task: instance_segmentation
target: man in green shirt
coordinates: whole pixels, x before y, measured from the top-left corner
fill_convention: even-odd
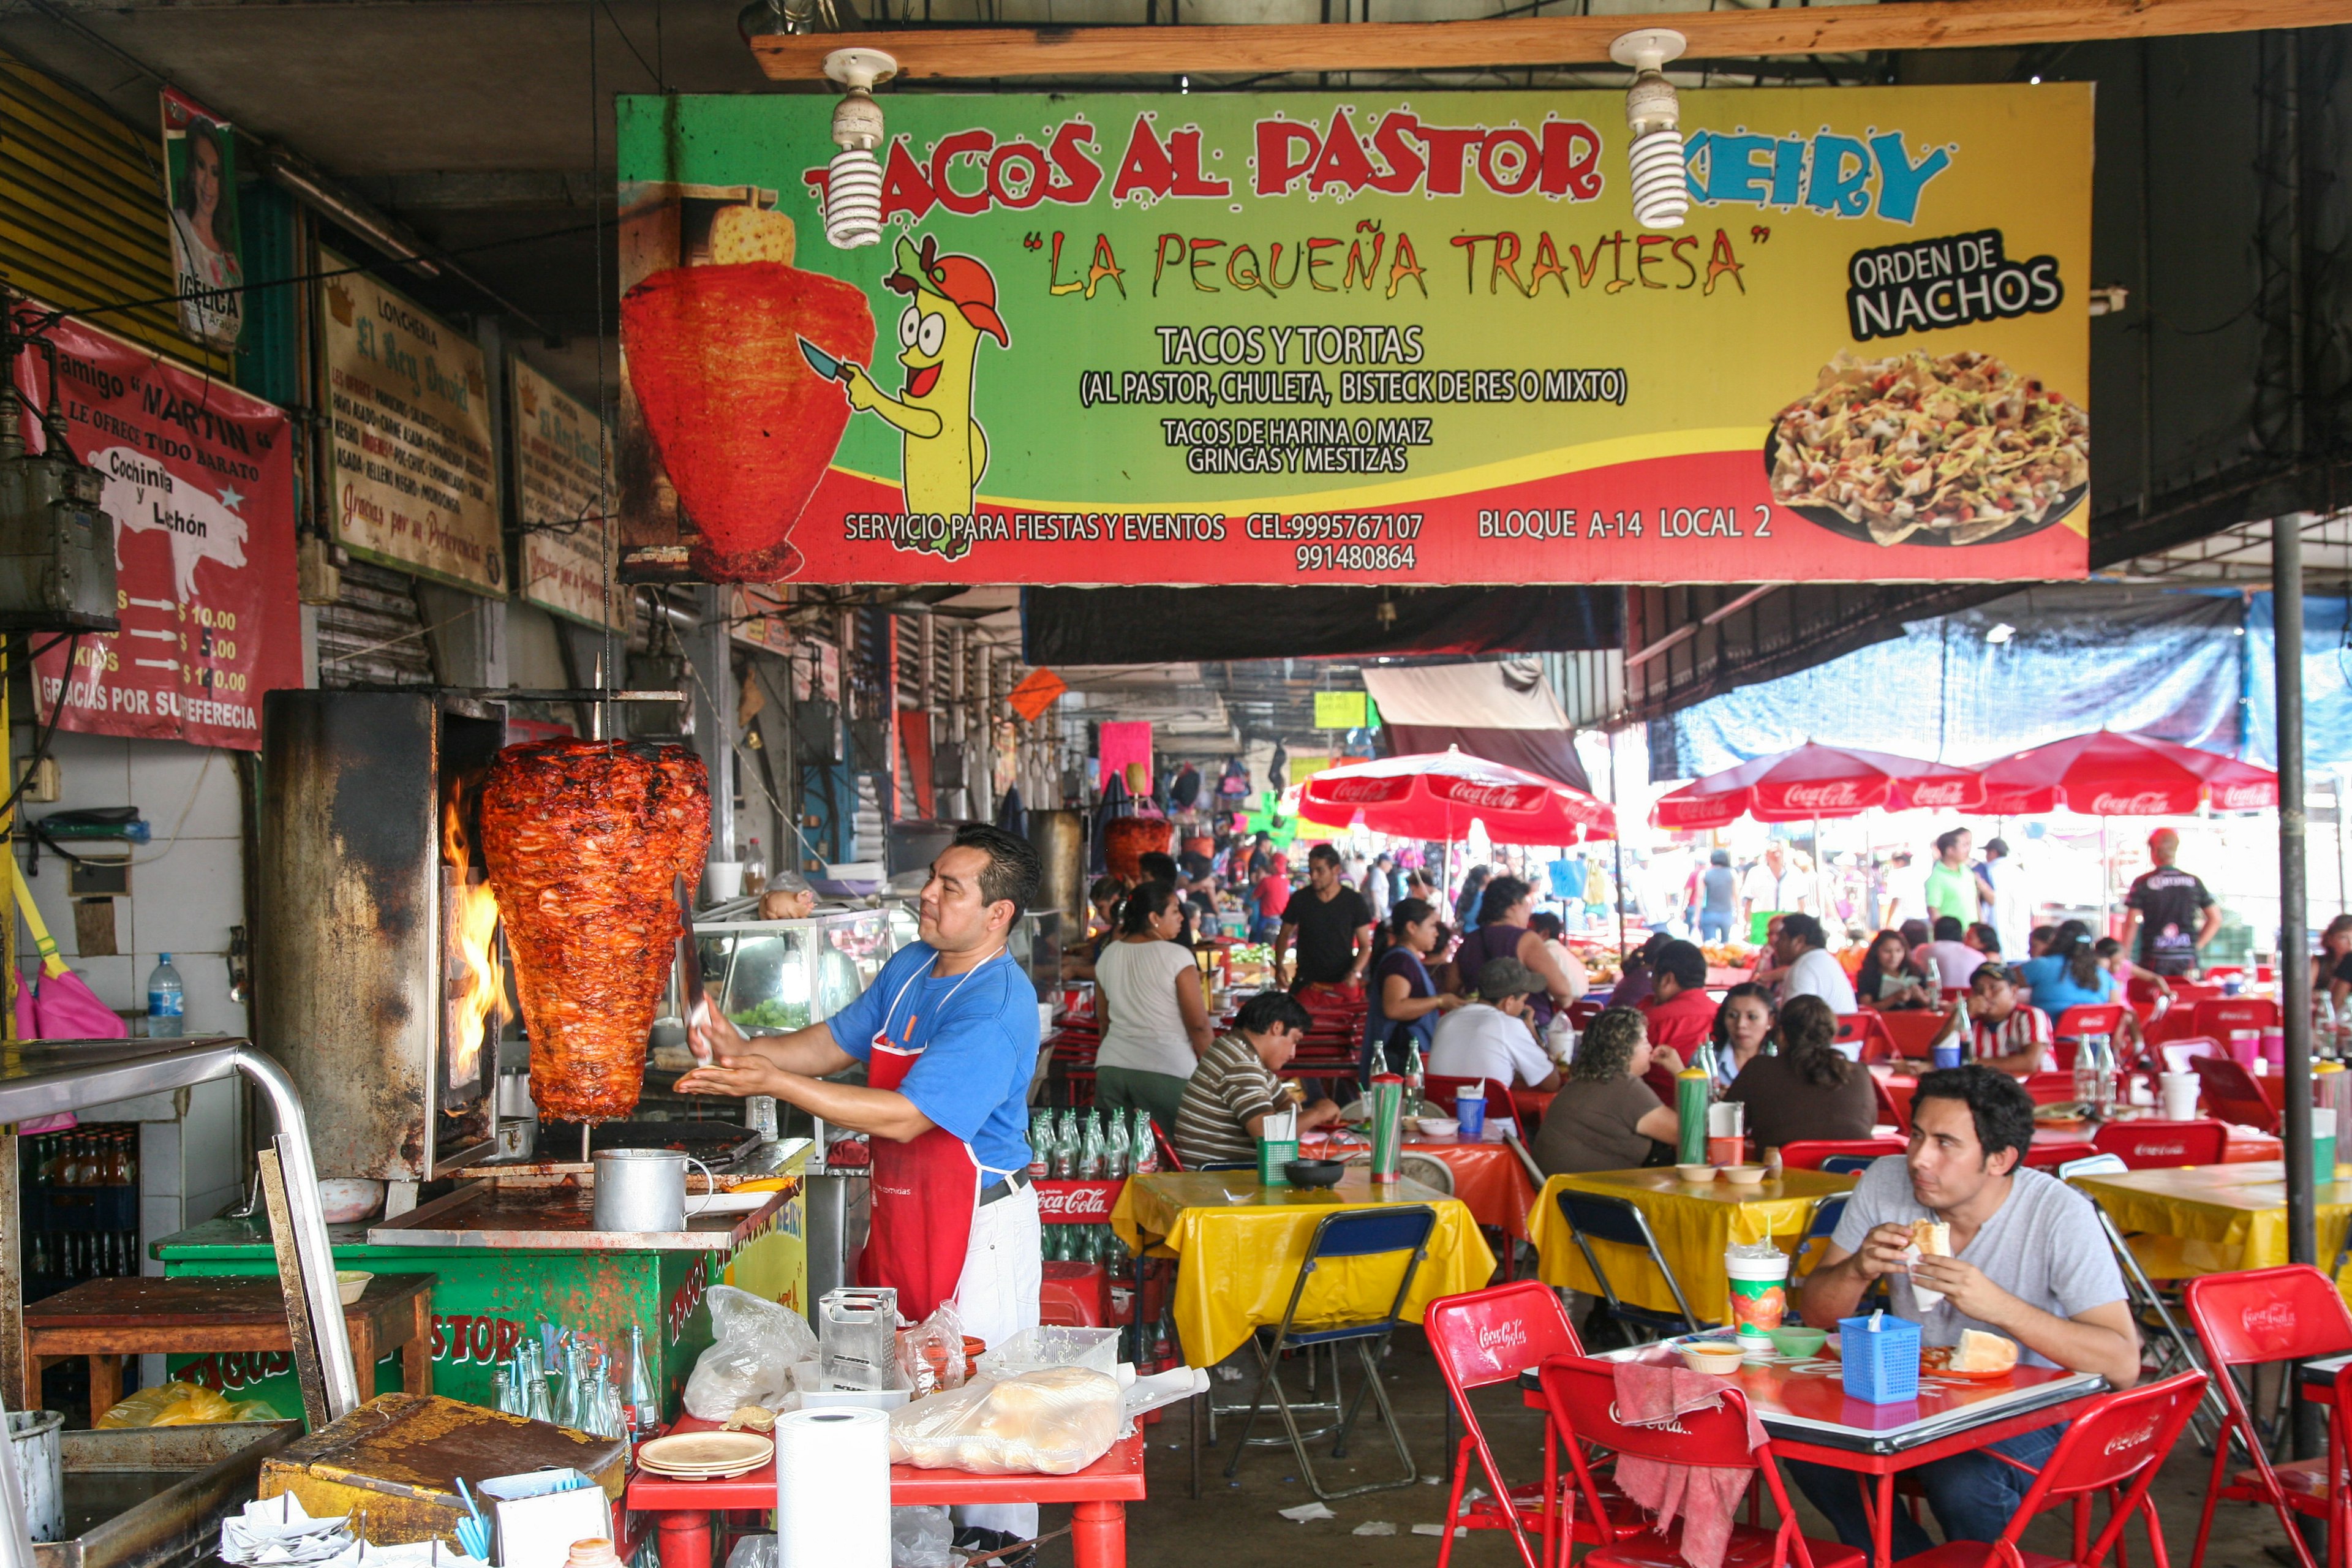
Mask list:
[[[1972,835],[1966,828],[1955,828],[1939,835],[1936,841],[1938,860],[1928,870],[1924,886],[1930,924],[1937,917],[1948,915],[1961,921],[1964,926],[1979,919],[1979,893],[1977,876],[1968,862],[1972,847]]]

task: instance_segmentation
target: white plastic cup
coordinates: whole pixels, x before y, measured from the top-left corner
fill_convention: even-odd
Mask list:
[[[1731,1317],[1736,1329],[1743,1335],[1782,1326],[1785,1318],[1790,1258],[1783,1252],[1769,1258],[1727,1254],[1725,1259]]]
[[[705,888],[711,903],[724,902],[740,897],[744,865],[739,861],[710,860],[706,863]]]
[[[2164,1072],[2159,1079],[2162,1114],[2165,1120],[2178,1121],[2195,1121],[2200,1079],[2194,1072]]]

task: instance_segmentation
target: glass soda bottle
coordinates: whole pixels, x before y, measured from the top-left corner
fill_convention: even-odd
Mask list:
[[[1147,1110],[1139,1107],[1134,1113],[1130,1173],[1138,1175],[1156,1173],[1159,1168],[1157,1144],[1153,1133],[1153,1125]]]
[[[1108,1117],[1103,1138],[1104,1149],[1103,1179],[1107,1181],[1123,1181],[1129,1173],[1131,1144],[1123,1118],[1114,1110]]]
[[[1404,1116],[1421,1115],[1425,1110],[1423,1093],[1426,1080],[1425,1065],[1416,1035],[1409,1041],[1402,1096]]]
[[[1029,1131],[1030,1162],[1026,1171],[1032,1181],[1049,1179],[1052,1152],[1052,1114],[1049,1110],[1033,1113]]]
[[[1079,1162],[1078,1179],[1088,1181],[1100,1181],[1104,1179],[1106,1158],[1101,1122],[1097,1113],[1090,1109],[1085,1122]]]
[[[1060,1181],[1071,1179],[1074,1156],[1072,1142],[1071,1113],[1066,1110],[1057,1119],[1049,1115],[1047,1139],[1049,1179]]]

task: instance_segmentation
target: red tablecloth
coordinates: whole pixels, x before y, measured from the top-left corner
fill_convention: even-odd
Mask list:
[[[1430,1155],[1446,1164],[1454,1178],[1454,1196],[1463,1202],[1480,1226],[1499,1229],[1517,1239],[1528,1238],[1527,1217],[1537,1192],[1516,1152],[1501,1142],[1413,1137],[1402,1143],[1404,1151]],[[1301,1139],[1302,1154],[1320,1151],[1328,1141],[1327,1134],[1312,1133]],[[1363,1140],[1351,1137],[1349,1146],[1360,1149]]]

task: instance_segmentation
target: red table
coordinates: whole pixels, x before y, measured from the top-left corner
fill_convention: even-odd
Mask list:
[[[2056,1369],[2021,1366],[2004,1377],[1982,1382],[1922,1374],[1916,1401],[1877,1406],[1846,1398],[1836,1359],[1775,1356],[1747,1361],[1733,1380],[1745,1394],[1780,1458],[1810,1462],[1874,1479],[1864,1501],[1872,1527],[1873,1568],[1890,1568],[1895,1476],[1905,1470],[2068,1420],[2107,1390],[2104,1378]],[[1543,1407],[1532,1373],[1520,1377],[1526,1404]],[[1607,1360],[1640,1352],[1620,1352]]]
[[[989,1476],[951,1469],[923,1469],[895,1464],[890,1472],[892,1506],[1074,1502],[1072,1542],[1076,1568],[1123,1568],[1126,1561],[1126,1504],[1145,1499],[1143,1429],[1134,1435],[1117,1443],[1096,1463],[1073,1474]],[[678,1481],[641,1472],[633,1475],[624,1499],[627,1510],[655,1514],[661,1568],[712,1568],[712,1514],[735,1510],[772,1510],[777,1502],[773,1463],[726,1480]],[[714,1430],[719,1424],[685,1415],[669,1431],[685,1432]]]

